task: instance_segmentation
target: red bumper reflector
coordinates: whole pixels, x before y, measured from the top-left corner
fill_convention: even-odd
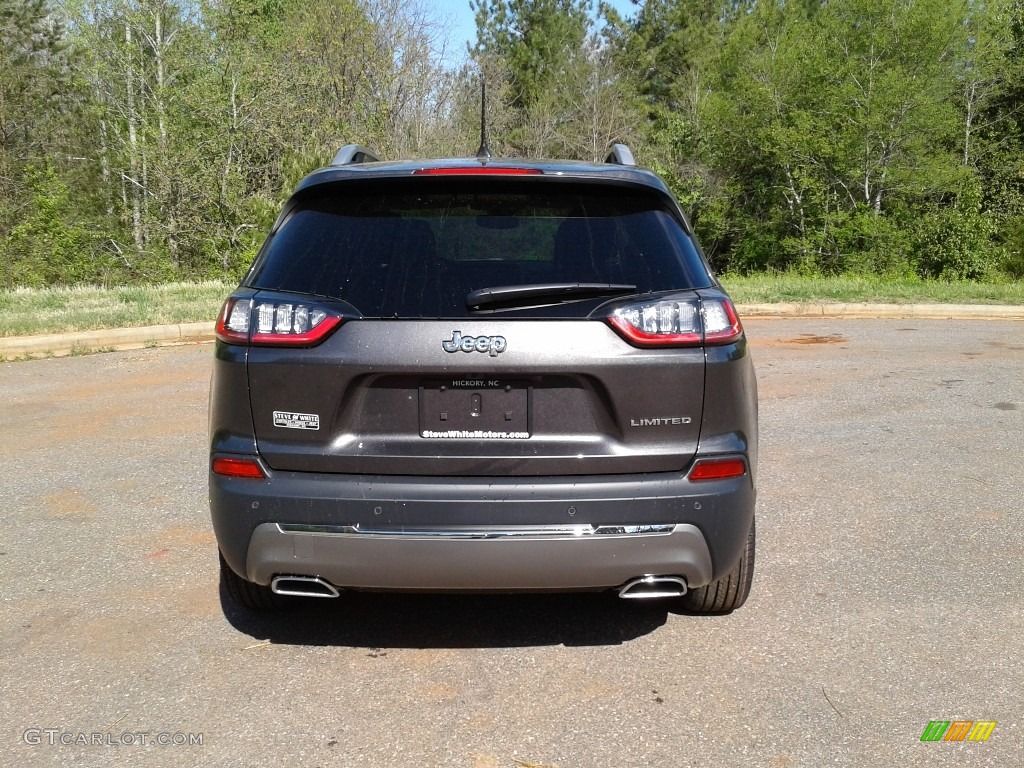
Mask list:
[[[702,459],[697,461],[689,473],[688,478],[692,481],[715,480],[740,477],[746,474],[746,464],[744,460],[736,458],[728,458],[724,459]]]
[[[229,477],[256,479],[263,479],[266,477],[261,467],[257,461],[253,459],[217,458],[213,460],[212,471],[216,474]]]

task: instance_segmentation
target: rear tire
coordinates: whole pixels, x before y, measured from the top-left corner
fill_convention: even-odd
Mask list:
[[[222,553],[218,552],[220,563],[220,584],[232,601],[243,608],[256,612],[277,611],[288,607],[293,604],[287,597],[274,593],[270,587],[257,584],[248,581],[237,575],[226,562]]]
[[[751,587],[755,561],[755,524],[752,519],[751,525],[741,558],[733,570],[722,578],[705,586],[694,589],[681,598],[683,607],[693,612],[709,614],[721,614],[728,613],[742,606],[748,597]]]

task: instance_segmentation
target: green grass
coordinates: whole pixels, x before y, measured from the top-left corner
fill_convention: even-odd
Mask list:
[[[990,282],[951,282],[849,275],[829,277],[808,277],[787,273],[762,273],[747,276],[725,275],[719,278],[736,303],[820,302],[875,303],[908,304],[913,303],[984,304],[1024,304],[1024,281]]]
[[[15,336],[113,328],[196,322],[213,322],[226,295],[234,288],[234,284],[214,281],[194,284],[178,283],[159,286],[81,287],[0,291],[0,336]],[[818,302],[1001,304],[1024,304],[1024,281],[996,283],[927,281],[908,279],[887,279],[865,276],[806,277],[786,274],[725,275],[720,279],[737,303]]]
[[[235,285],[217,281],[194,284],[178,283],[157,286],[131,286],[108,288],[89,286],[42,289],[19,289],[12,291],[0,291],[0,336],[16,336],[113,328],[214,321],[223,301]]]

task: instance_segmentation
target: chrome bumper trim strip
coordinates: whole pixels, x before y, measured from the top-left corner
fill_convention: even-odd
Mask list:
[[[499,527],[475,526],[436,528],[367,528],[356,525],[326,525],[280,524],[276,525],[281,533],[315,535],[465,539],[540,538],[559,538],[598,536],[669,535],[675,528],[674,524],[626,525],[605,525],[531,526]]]

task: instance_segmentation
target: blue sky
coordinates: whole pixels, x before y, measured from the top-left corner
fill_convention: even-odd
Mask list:
[[[451,25],[451,50],[447,60],[454,62],[461,62],[464,57],[465,45],[467,41],[475,42],[476,29],[473,14],[469,7],[469,0],[425,0],[427,6],[433,6],[441,20],[448,21]],[[638,8],[628,0],[608,0],[624,17],[634,15]]]

